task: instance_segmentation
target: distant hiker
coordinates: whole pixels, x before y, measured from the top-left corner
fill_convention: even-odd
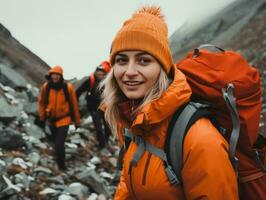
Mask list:
[[[47,120],[52,134],[51,138],[55,145],[56,156],[58,165],[61,170],[65,170],[65,140],[67,136],[69,125],[73,122],[77,128],[80,124],[80,118],[77,101],[74,88],[71,83],[65,83],[63,76],[63,70],[60,65],[55,67],[51,68],[46,76],[48,81],[42,85],[41,92],[39,98],[39,118],[41,127],[45,127],[45,120]]]
[[[144,7],[135,13],[131,18],[124,22],[112,43],[110,55],[111,70],[102,84],[103,90],[103,99],[101,109],[105,111],[105,117],[113,132],[118,134],[119,141],[124,154],[122,159],[122,172],[114,200],[137,199],[146,199],[183,200],[187,199],[232,200],[238,200],[237,178],[228,156],[228,143],[213,125],[208,118],[201,118],[194,123],[189,130],[184,142],[183,153],[182,184],[177,184],[173,171],[167,160],[164,150],[168,126],[174,113],[190,101],[191,89],[183,73],[175,67],[168,43],[168,29],[159,7]]]
[[[87,80],[86,80],[77,88],[76,93],[78,100],[82,93],[86,92],[87,109],[92,117],[93,123],[96,131],[96,135],[99,145],[100,149],[104,148],[106,145],[108,141],[108,139],[111,134],[110,130],[106,123],[104,119],[103,112],[98,109],[100,102],[101,91],[98,88],[99,83],[104,79],[106,75],[110,70],[110,66],[108,62],[107,61],[103,61],[100,65],[96,67],[95,72],[91,74]]]

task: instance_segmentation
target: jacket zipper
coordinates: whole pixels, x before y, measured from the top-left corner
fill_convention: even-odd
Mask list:
[[[144,186],[146,184],[146,180],[147,174],[148,169],[151,157],[152,154],[150,152],[148,155],[148,158],[147,158],[144,170],[142,178],[142,185]]]

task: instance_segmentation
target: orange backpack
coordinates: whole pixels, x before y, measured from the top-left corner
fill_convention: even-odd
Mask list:
[[[238,174],[239,182],[240,199],[261,200],[266,198],[266,179],[265,156],[266,148],[265,144],[259,149],[255,148],[255,144],[258,138],[258,133],[261,109],[261,85],[258,71],[253,67],[249,65],[241,55],[232,51],[226,51],[218,47],[211,45],[203,45],[188,54],[186,58],[179,62],[176,66],[185,74],[192,89],[192,100],[198,102],[209,104],[209,110],[215,118],[215,125],[229,142],[229,157]],[[170,164],[171,164],[176,175],[180,174],[182,169],[182,163],[175,162],[177,150],[183,147],[174,147],[170,144],[166,144],[166,150]],[[173,119],[168,130],[168,141],[174,138],[173,126],[177,123],[177,119]],[[208,47],[215,48],[216,52],[204,50]],[[182,138],[181,146],[182,145],[185,134],[184,132]],[[171,156],[169,149],[173,152]],[[180,154],[182,159],[182,150]]]

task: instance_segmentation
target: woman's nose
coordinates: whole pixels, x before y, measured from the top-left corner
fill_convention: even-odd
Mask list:
[[[138,74],[137,68],[134,62],[130,61],[128,64],[125,74],[125,75],[130,76],[134,76]]]

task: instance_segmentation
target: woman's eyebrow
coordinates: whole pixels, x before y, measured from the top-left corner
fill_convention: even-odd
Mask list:
[[[141,53],[138,53],[134,56],[140,56],[145,55],[150,56],[148,53],[144,52],[139,52]]]
[[[125,57],[128,57],[126,54],[119,53],[115,56]]]

